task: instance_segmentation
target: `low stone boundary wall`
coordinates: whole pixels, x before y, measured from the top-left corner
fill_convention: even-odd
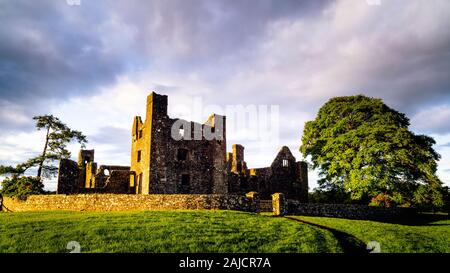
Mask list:
[[[155,194],[145,195],[123,194],[87,194],[65,195],[61,194],[47,195],[32,195],[25,201],[4,197],[3,202],[4,207],[11,211],[69,210],[74,211],[133,211],[156,210],[169,210],[184,209],[191,210],[202,209],[233,210],[253,212],[261,212],[272,211],[274,216],[295,215],[330,217],[353,219],[395,219],[413,216],[418,212],[414,209],[402,208],[384,208],[361,205],[301,203],[294,200],[287,200],[282,193],[276,193],[272,195],[272,201],[266,200],[260,200],[257,192],[251,192],[245,195],[207,194]]]
[[[273,212],[275,216],[291,215],[315,216],[365,220],[400,219],[414,216],[418,212],[414,209],[406,208],[390,208],[376,207],[364,205],[346,204],[329,204],[307,203],[302,203],[295,200],[286,200],[283,194],[275,193],[277,194],[272,195],[273,199]]]
[[[272,212],[273,210],[272,204],[272,200],[260,200],[260,212]]]
[[[364,205],[344,204],[324,204],[304,203],[300,203],[289,199],[288,203],[287,214],[291,214],[309,216],[331,217],[351,219],[359,219],[363,220],[368,219],[391,219],[406,218],[414,215],[415,213],[414,209],[404,208],[390,208],[376,207]]]
[[[236,210],[253,212],[259,210],[259,203],[256,203],[254,199],[245,196],[235,195],[203,194],[158,194],[142,195],[120,194],[90,194],[62,195],[56,194],[54,195],[35,195],[28,197],[27,201],[22,201],[5,197],[3,203],[8,209],[14,212],[19,211],[60,210],[83,211],[125,211],[146,210],[201,209]]]

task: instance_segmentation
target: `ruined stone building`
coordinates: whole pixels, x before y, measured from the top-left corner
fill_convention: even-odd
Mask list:
[[[80,150],[77,162],[67,159],[61,159],[59,169],[57,189],[57,193],[65,194],[97,192],[106,193],[131,193],[134,191],[130,186],[129,180],[132,173],[130,171],[130,167],[128,166],[101,165],[97,167],[97,163],[94,160],[94,150]]]
[[[153,93],[147,99],[147,109],[145,122],[143,123],[141,117],[135,117],[132,129],[131,164],[131,171],[135,173],[135,179],[131,181],[136,187],[136,192],[144,194],[155,193],[227,193],[226,172],[226,145],[225,132],[218,128],[225,128],[225,126],[216,126],[216,123],[225,123],[225,116],[213,115],[203,124],[169,118],[167,112],[168,100],[167,96]],[[213,132],[217,138],[209,140],[205,139],[205,135],[212,135]],[[172,126],[177,122],[180,126]],[[193,135],[197,131],[197,136]]]
[[[244,160],[244,147],[235,143],[232,147],[232,153],[227,153],[228,187],[230,192],[243,194],[247,192],[254,191],[259,193],[261,198],[266,199],[270,199],[272,194],[277,192],[285,194],[286,198],[306,201],[308,197],[308,185],[307,162],[297,161],[287,146],[282,147],[272,163],[270,167],[248,169]]]
[[[144,194],[173,194],[177,193],[190,194],[242,194],[252,191],[258,192],[262,198],[269,199],[271,194],[275,192],[282,192],[290,199],[295,199],[307,202],[308,183],[307,166],[305,162],[297,161],[287,147],[282,147],[271,166],[264,168],[248,169],[244,157],[244,146],[237,144],[232,145],[232,152],[227,154],[226,145],[226,117],[215,114],[211,115],[205,123],[199,123],[171,118],[167,114],[168,100],[167,95],[160,95],[153,92],[147,97],[146,114],[145,120],[138,116],[134,117],[131,135],[131,166],[116,166],[98,165],[94,161],[94,150],[81,150],[77,162],[65,159],[61,160],[58,181],[58,193],[66,194],[92,192]]]

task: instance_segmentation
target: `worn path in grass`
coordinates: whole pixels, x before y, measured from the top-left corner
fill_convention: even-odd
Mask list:
[[[288,217],[305,223],[309,223],[322,228],[332,231],[335,236],[339,239],[343,248],[351,252],[343,243],[350,238],[349,243],[354,242],[357,246],[361,244],[366,244],[371,241],[375,241],[381,244],[381,253],[450,253],[450,220],[447,215],[437,214],[419,215],[417,218],[406,221],[389,223],[383,222],[359,220],[353,220],[322,217],[292,216]],[[336,233],[337,230],[343,237]]]
[[[335,238],[339,241],[341,247],[345,253],[358,253],[360,254],[369,252],[366,249],[366,244],[351,234],[344,232],[338,230],[330,227],[318,224],[308,221],[302,219],[298,217],[286,216],[286,218],[291,220],[300,222],[301,223],[310,225],[331,232]]]

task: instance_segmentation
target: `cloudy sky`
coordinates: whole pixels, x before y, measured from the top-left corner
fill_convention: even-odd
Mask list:
[[[15,164],[39,153],[43,144],[43,134],[35,131],[32,116],[53,113],[70,126],[85,133],[89,141],[88,147],[96,150],[96,161],[101,164],[116,164],[129,165],[130,134],[133,116],[144,116],[146,95],[152,90],[169,95],[169,113],[171,117],[181,117],[200,122],[205,121],[211,111],[223,114],[227,106],[266,106],[272,116],[276,116],[276,127],[267,129],[276,132],[277,137],[261,142],[258,137],[265,132],[249,129],[240,132],[234,117],[228,117],[228,145],[241,142],[246,148],[246,160],[249,167],[269,166],[281,145],[288,145],[297,158],[302,158],[298,151],[304,122],[313,118],[322,104],[333,96],[363,94],[381,98],[389,105],[411,117],[411,129],[417,133],[429,134],[437,140],[436,149],[442,156],[439,166],[439,177],[450,186],[450,1],[426,0],[271,1],[262,0],[222,1],[182,0],[178,1],[82,0],[76,6],[77,0],[0,0],[0,164]],[[315,186],[316,174],[310,173],[311,187]],[[71,145],[72,152],[75,156],[79,146]],[[191,109],[198,110],[198,102],[202,111],[195,115]],[[55,185],[50,182],[45,187],[53,190]]]

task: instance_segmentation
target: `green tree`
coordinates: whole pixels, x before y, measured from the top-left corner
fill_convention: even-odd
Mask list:
[[[87,143],[86,137],[79,131],[73,130],[63,123],[56,117],[52,115],[46,115],[42,116],[37,116],[33,118],[36,122],[36,128],[39,130],[45,130],[46,133],[45,138],[45,143],[41,155],[35,158],[31,159],[31,164],[37,163],[38,168],[37,173],[37,178],[41,179],[43,175],[47,177],[53,175],[57,172],[57,168],[51,164],[54,161],[63,158],[68,158],[72,155],[67,149],[67,145],[73,140],[78,141],[83,148],[86,142]]]
[[[2,181],[2,187],[1,194],[5,196],[9,196],[24,200],[30,195],[37,194],[42,194],[45,192],[43,183],[36,177],[24,176],[13,175],[12,177],[9,177]]]
[[[382,204],[413,205],[431,204],[438,207],[443,205],[442,192],[442,184],[436,174],[437,165],[440,155],[432,148],[436,141],[428,136],[415,134],[408,129],[409,121],[405,114],[399,112],[389,107],[380,99],[357,95],[359,96],[336,97],[331,99],[321,107],[315,120],[307,122],[304,129],[300,150],[305,157],[311,156],[314,169],[318,169],[320,177],[319,185],[331,184],[348,192],[353,200],[376,200],[383,199]]]
[[[37,116],[33,118],[36,122],[36,128],[39,130],[45,130],[45,140],[42,152],[37,156],[30,159],[23,163],[14,166],[4,166],[0,165],[0,175],[11,175],[11,177],[5,179],[2,183],[2,188],[1,192],[6,195],[16,195],[22,197],[28,194],[36,194],[42,192],[43,187],[42,180],[43,177],[53,177],[57,172],[57,168],[53,162],[65,158],[69,158],[72,154],[67,150],[67,146],[71,141],[76,140],[83,148],[87,142],[86,138],[81,132],[71,129],[57,118],[52,115],[45,115],[43,116]],[[38,167],[36,177],[27,177],[23,176],[28,169],[34,167]]]
[[[349,192],[345,191],[344,189],[333,184],[322,184],[317,188],[310,192],[308,198],[308,202],[313,203],[320,203],[331,204],[336,203],[341,204],[352,203]]]
[[[52,115],[45,115],[43,116],[36,116],[32,118],[36,121],[36,126],[37,130],[45,130],[45,140],[43,149],[41,154],[28,160],[25,163],[19,164],[15,167],[9,166],[0,166],[0,174],[4,174],[8,173],[13,174],[22,174],[29,168],[37,166],[38,168],[36,177],[41,181],[42,176],[49,177],[57,173],[57,168],[51,163],[62,158],[68,158],[72,155],[67,149],[67,145],[73,140],[78,141],[83,148],[87,142],[86,138],[80,131],[72,130],[68,126]]]

